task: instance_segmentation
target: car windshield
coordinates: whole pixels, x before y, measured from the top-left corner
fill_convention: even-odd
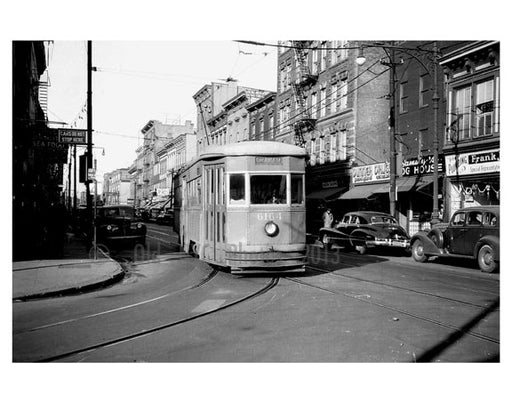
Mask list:
[[[112,208],[105,208],[101,210],[98,212],[100,216],[107,217],[132,217],[134,216],[133,209],[129,208],[124,208],[114,207]]]
[[[397,222],[395,218],[394,217],[384,216],[372,216],[371,221],[372,224],[383,224],[381,223],[388,224],[397,224]]]

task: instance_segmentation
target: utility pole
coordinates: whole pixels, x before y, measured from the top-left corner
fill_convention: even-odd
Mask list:
[[[438,183],[439,173],[438,175],[439,167],[439,154],[438,121],[439,103],[440,97],[438,91],[438,50],[437,41],[435,41],[433,47],[434,56],[433,73],[433,93],[432,97],[433,105],[434,131],[433,145],[434,151],[434,158],[433,165],[434,163],[433,182],[433,202],[432,223],[435,224],[440,222],[438,204]]]
[[[390,208],[390,213],[394,218],[396,214],[396,198],[397,194],[396,183],[396,155],[397,157],[395,140],[396,132],[395,112],[396,104],[396,93],[395,88],[396,64],[394,61],[394,57],[395,53],[394,48],[390,48],[389,53],[384,46],[383,48],[389,58],[389,62],[381,60],[381,64],[389,67],[390,71],[389,90],[390,88],[389,101],[389,126],[390,134],[389,132],[390,150],[389,160],[390,164],[390,186],[389,190]]]
[[[76,165],[77,167],[76,152],[76,144],[72,147],[74,148],[73,152],[74,164],[73,166],[74,170],[73,176],[74,174],[74,180],[73,178],[74,183],[73,190],[74,188],[73,203],[73,213],[76,214],[77,202],[77,172]]]
[[[87,211],[87,215],[90,221],[92,225],[92,209],[90,185],[89,174],[88,170],[93,168],[92,157],[92,85],[92,43],[89,39],[87,42],[87,90],[87,158],[87,162],[86,183]]]

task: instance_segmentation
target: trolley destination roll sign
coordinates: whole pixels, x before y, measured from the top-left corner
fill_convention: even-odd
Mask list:
[[[59,128],[58,133],[59,143],[83,145],[87,144],[87,130],[81,129],[73,129],[67,128],[63,129]]]

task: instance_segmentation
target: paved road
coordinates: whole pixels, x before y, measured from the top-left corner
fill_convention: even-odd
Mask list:
[[[13,340],[15,361],[169,362],[453,362],[498,361],[500,354],[499,331],[499,274],[484,274],[467,264],[460,266],[437,262],[419,264],[404,256],[360,255],[339,250],[327,252],[315,246],[310,248],[310,266],[304,275],[272,277],[256,276],[236,276],[215,270],[206,264],[179,252],[152,255],[152,261],[126,260],[128,275],[123,282],[104,290],[85,295],[13,304],[14,323]],[[148,234],[160,242],[173,238],[169,228],[150,225]]]

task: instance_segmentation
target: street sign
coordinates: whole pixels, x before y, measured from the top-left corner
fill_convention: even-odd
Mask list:
[[[88,171],[88,179],[89,181],[93,181],[95,178],[96,172],[93,168],[89,168]]]
[[[59,128],[58,131],[59,142],[61,143],[74,144],[78,144],[83,145],[87,144],[87,130],[81,129],[71,129],[67,128],[65,129]]]

